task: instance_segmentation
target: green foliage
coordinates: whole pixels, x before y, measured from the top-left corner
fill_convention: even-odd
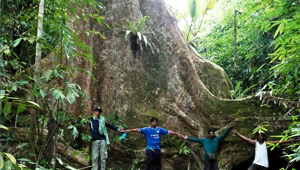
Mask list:
[[[283,151],[284,156],[290,163],[299,162],[300,160],[300,145],[299,141],[300,137],[300,122],[298,116],[292,116],[292,121],[293,121],[286,131],[284,131],[282,135],[272,136],[281,139],[278,141],[282,141],[291,140],[287,147],[284,148],[284,153]],[[271,149],[273,149],[279,145],[274,145],[273,144]],[[300,112],[299,108],[298,110],[298,114]]]
[[[248,88],[247,87],[244,91],[241,87],[242,81],[239,81],[235,87],[234,90],[229,91],[231,92],[231,98],[241,98],[245,97],[248,91],[249,91],[256,86],[258,85],[255,84],[253,85]]]
[[[148,46],[153,54],[154,54],[153,47],[152,49],[152,44],[151,42],[147,40],[146,33],[145,31],[144,33],[144,25],[146,21],[149,17],[150,16],[144,16],[139,22],[138,24],[135,24],[131,22],[131,21],[127,19],[126,21],[128,25],[129,28],[126,30],[125,35],[125,40],[130,34],[131,47],[133,51],[135,51],[139,48],[137,47],[143,47],[138,44],[138,41],[145,44],[146,49]]]
[[[203,21],[203,28],[193,27],[189,32],[186,28],[184,33],[191,32],[188,38],[194,48],[204,57],[220,65],[226,72],[236,88],[232,93],[232,98],[238,98],[258,92],[257,95],[270,94],[294,100],[299,99],[299,86],[300,82],[299,59],[299,36],[297,32],[299,29],[299,2],[295,0],[286,1],[282,0],[237,1],[231,2],[223,0],[215,4],[213,8],[207,14],[206,20]],[[238,54],[237,67],[234,66],[233,58],[234,54],[234,44],[233,23],[234,11],[239,8],[239,14],[236,16],[237,20],[237,50]]]
[[[299,35],[300,5],[299,1],[295,0],[239,0],[235,1],[219,0],[211,10],[207,11],[205,19],[202,27],[196,27],[196,23],[193,25],[186,22],[190,27],[183,28],[188,40],[201,56],[206,58],[217,64],[223,68],[234,85],[235,88],[231,91],[231,98],[241,98],[250,95],[255,95],[262,96],[266,94],[283,98],[295,103],[299,102],[300,96],[300,73],[299,69],[300,57],[300,39]],[[280,135],[274,136],[280,138],[280,142],[294,137],[299,138],[299,123],[295,118],[289,129]],[[299,142],[295,143],[289,144],[285,151],[285,157],[291,162],[300,161]],[[234,66],[234,25],[233,20],[235,15],[233,11],[239,11],[236,16],[237,24],[237,67]],[[190,16],[196,16],[195,10],[197,1],[190,0]],[[267,131],[266,125],[255,128],[253,133]],[[299,117],[299,110],[293,108],[294,118]],[[278,144],[274,144],[271,149],[278,146]],[[189,20],[183,14],[184,19]]]
[[[199,0],[188,0],[188,4],[187,11],[188,9],[188,14],[192,19],[194,21],[198,19],[200,15],[201,11],[201,1]]]
[[[75,126],[67,128],[66,123],[74,119],[67,115],[66,107],[72,104],[78,99],[84,100],[85,96],[83,89],[77,84],[72,82],[76,72],[81,71],[91,75],[89,72],[81,68],[71,66],[74,61],[80,59],[95,66],[92,51],[88,45],[69,27],[74,18],[78,25],[81,20],[96,20],[98,24],[104,25],[109,28],[108,24],[104,22],[104,18],[100,15],[103,5],[95,0],[75,0],[77,1],[66,0],[46,1],[43,24],[43,34],[41,38],[36,38],[39,1],[28,0],[22,1],[5,0],[1,2],[2,6],[1,15],[1,83],[1,124],[8,126],[16,126],[37,127],[37,142],[34,146],[35,152],[30,156],[35,158],[36,167],[42,169],[39,165],[44,162],[42,156],[47,143],[41,142],[44,140],[43,131],[49,123],[54,123],[54,128],[50,131],[65,132],[72,129],[73,140],[78,136]],[[43,70],[44,74],[35,78],[30,69],[34,63],[35,50],[37,41],[41,45],[43,58],[50,54],[53,54],[52,67],[48,70]],[[105,39],[101,33],[93,30],[81,30],[87,37],[92,34],[96,34]],[[84,7],[92,7],[93,13],[78,12]],[[30,119],[29,114],[36,116],[35,126]],[[30,91],[31,96],[24,96]],[[89,140],[86,136],[82,135],[85,140]],[[35,109],[36,113],[32,114]],[[24,122],[24,124],[17,123]]]
[[[25,165],[17,163],[17,161],[13,155],[9,153],[1,152],[0,153],[0,170],[7,170],[14,169],[18,170],[21,169],[19,170],[25,169],[23,170],[28,170],[30,169],[25,166]],[[0,128],[5,130],[9,130],[8,129],[6,126],[0,124]]]
[[[140,161],[145,157],[143,153],[141,151],[137,150],[128,150],[126,151],[130,153],[130,154],[135,156],[135,158],[133,160],[131,165],[129,169],[132,170],[138,169],[137,168],[137,167]]]
[[[187,147],[185,142],[181,143],[183,144],[180,144],[179,150],[179,154],[186,155],[187,155],[191,152],[189,148]]]
[[[185,14],[181,14],[181,16],[184,16],[184,19],[186,23],[186,26],[184,27],[183,28],[185,34],[188,41],[189,43],[193,45],[195,40],[197,40],[197,38],[199,38],[200,29],[201,29],[204,19],[204,18],[207,14],[209,10],[213,9],[215,5],[218,2],[215,0],[188,0],[187,7],[187,13]]]
[[[252,134],[260,133],[264,133],[268,131],[268,129],[266,127],[270,126],[268,124],[266,125],[260,125],[253,130]]]

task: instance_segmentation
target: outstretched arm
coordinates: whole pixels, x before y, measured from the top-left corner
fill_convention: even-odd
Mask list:
[[[168,134],[171,135],[177,135],[179,134],[171,130],[168,130]]]
[[[229,125],[229,127],[227,128],[223,134],[218,137],[220,139],[218,140],[223,140],[224,139],[228,136],[230,131],[233,127],[232,121]]]
[[[297,139],[288,139],[290,140],[276,141],[267,141],[267,143],[277,144],[278,143],[282,144],[285,143],[289,143],[294,141]]]
[[[168,134],[171,135],[178,135],[176,136],[180,137],[183,136],[179,133],[175,132],[171,130],[168,130]]]
[[[232,132],[238,136],[242,139],[246,141],[251,144],[254,144],[254,146],[256,142],[254,141],[256,140],[253,140],[244,136],[234,129],[232,129]]]
[[[180,134],[179,135],[180,137],[184,139],[199,143],[203,143],[204,142],[204,138],[193,138],[186,135],[185,136]]]
[[[109,123],[109,122],[106,121],[105,124],[105,126],[111,129],[116,131],[120,131],[120,129],[115,126],[114,125]]]
[[[140,132],[140,129],[138,128],[133,129],[123,130],[121,132],[129,133],[130,132]]]

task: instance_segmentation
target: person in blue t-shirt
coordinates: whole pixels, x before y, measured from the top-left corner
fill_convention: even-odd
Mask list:
[[[183,138],[194,142],[201,143],[205,152],[204,157],[204,169],[207,170],[219,170],[218,165],[218,163],[216,153],[218,146],[220,141],[225,139],[228,135],[233,126],[231,122],[229,126],[222,135],[218,136],[215,135],[215,130],[213,129],[208,130],[208,132],[209,136],[205,138],[194,138],[186,136],[182,136]]]
[[[182,135],[173,131],[164,129],[160,127],[157,127],[158,119],[154,117],[152,117],[151,120],[151,127],[138,128],[134,129],[123,130],[123,132],[127,133],[130,132],[139,132],[145,135],[147,142],[146,154],[147,156],[147,165],[146,169],[148,170],[152,170],[154,164],[157,170],[161,170],[161,155],[160,146],[161,136],[164,135],[178,135],[180,138]]]

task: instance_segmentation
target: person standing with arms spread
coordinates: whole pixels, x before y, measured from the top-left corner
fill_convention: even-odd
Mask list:
[[[255,156],[254,161],[248,169],[249,170],[266,170],[269,168],[269,164],[268,157],[267,147],[266,143],[274,143],[272,144],[281,143],[287,143],[292,141],[294,140],[278,141],[266,141],[266,136],[264,132],[262,131],[257,132],[257,139],[255,140],[248,138],[244,136],[234,129],[233,128],[232,133],[233,133],[240,137],[240,138],[253,145],[255,145]]]
[[[108,147],[107,146],[109,143],[109,139],[107,131],[107,127],[113,130],[120,132],[122,132],[122,130],[120,130],[112,124],[108,123],[103,115],[101,115],[102,111],[101,107],[95,107],[93,111],[93,116],[90,122],[90,129],[92,140],[92,170],[98,170],[99,164],[99,156],[100,154],[101,170],[105,170],[106,168],[107,151]]]
[[[138,132],[144,134],[146,138],[147,142],[146,154],[147,156],[147,165],[146,169],[148,170],[152,170],[154,164],[157,170],[161,170],[161,155],[160,146],[161,136],[164,135],[178,135],[180,138],[181,136],[182,135],[173,131],[164,129],[160,127],[157,127],[158,119],[154,117],[152,117],[150,121],[151,121],[151,127],[138,128],[134,129],[123,130],[123,132],[127,133],[130,132]]]
[[[223,134],[217,137],[216,137],[214,129],[210,129],[208,132],[209,136],[205,138],[194,138],[186,136],[181,136],[185,139],[202,144],[205,152],[204,157],[204,170],[219,170],[217,158],[216,153],[218,146],[220,141],[225,139],[228,135],[230,131],[233,127],[232,123],[230,123],[229,128],[227,128]]]

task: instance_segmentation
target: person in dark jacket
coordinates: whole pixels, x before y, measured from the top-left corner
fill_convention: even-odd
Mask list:
[[[214,129],[210,129],[208,132],[209,136],[204,138],[194,138],[186,136],[182,136],[183,138],[194,142],[201,143],[203,146],[205,154],[204,155],[204,170],[219,170],[217,158],[216,153],[218,146],[220,141],[224,140],[228,135],[233,126],[231,122],[229,126],[222,135],[218,136],[215,135],[215,131]]]
[[[90,127],[92,142],[92,170],[98,170],[99,164],[99,155],[100,157],[101,170],[105,170],[106,168],[107,150],[107,146],[109,143],[109,139],[107,131],[107,128],[120,132],[122,132],[123,131],[119,129],[113,125],[107,122],[104,116],[100,114],[102,113],[102,111],[101,107],[95,107],[93,111],[93,116],[90,122]]]

